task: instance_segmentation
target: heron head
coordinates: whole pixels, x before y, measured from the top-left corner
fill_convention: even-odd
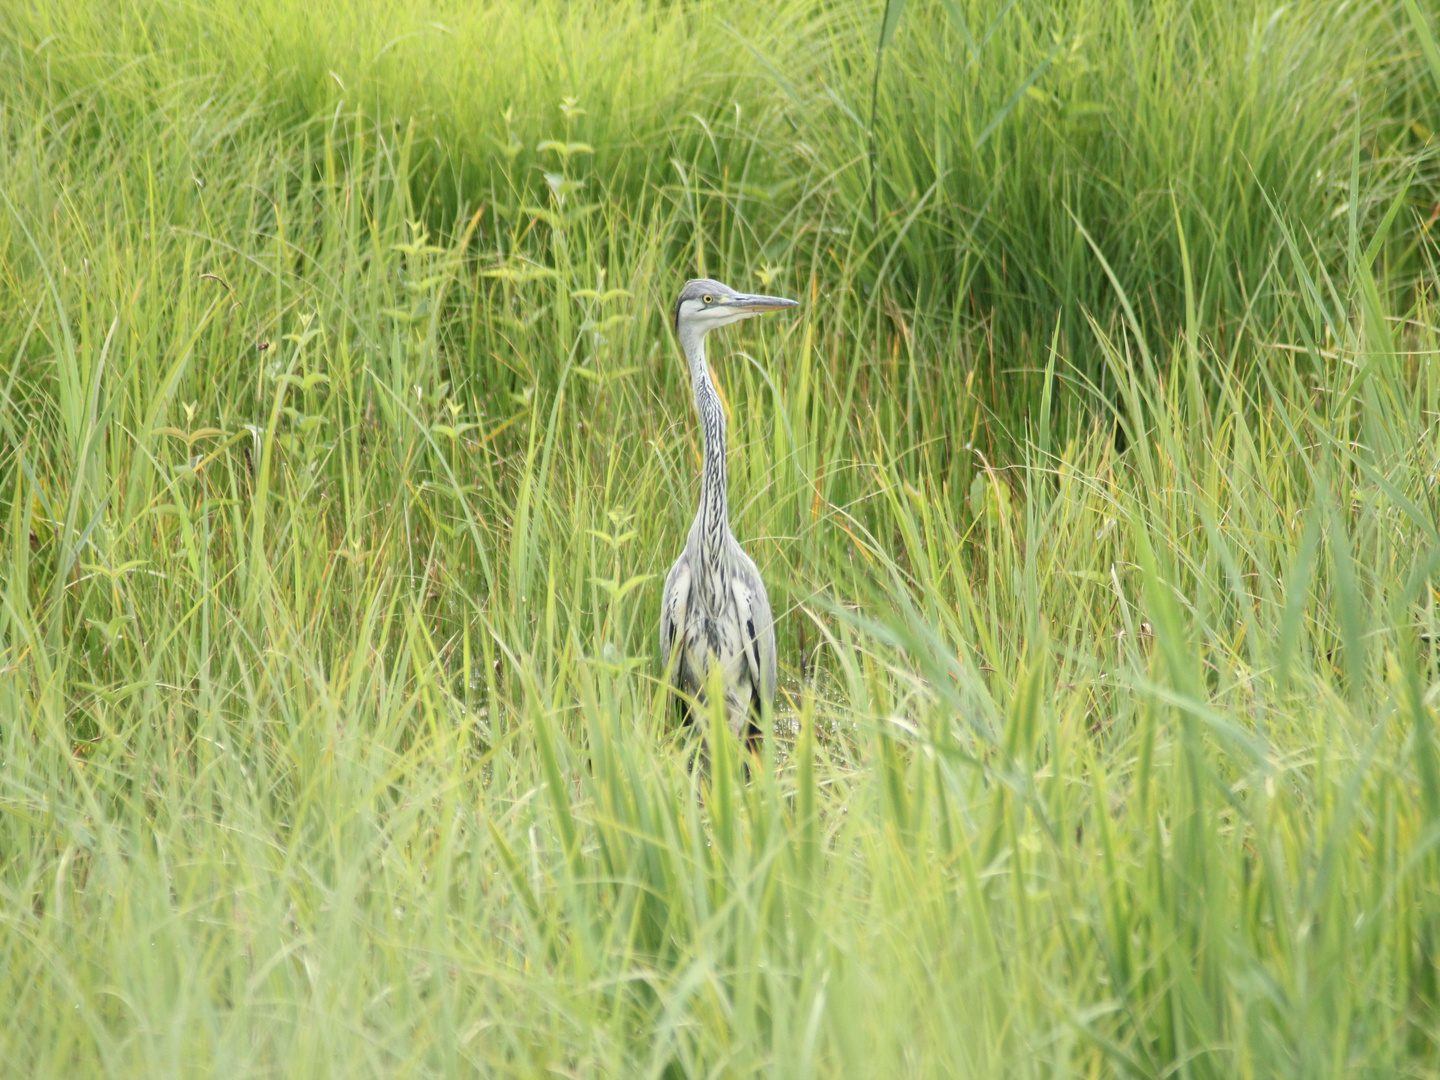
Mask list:
[[[740,293],[720,282],[709,279],[695,279],[687,282],[682,290],[675,309],[675,327],[677,334],[684,328],[692,328],[702,335],[710,330],[761,314],[797,306],[797,301],[772,296]]]

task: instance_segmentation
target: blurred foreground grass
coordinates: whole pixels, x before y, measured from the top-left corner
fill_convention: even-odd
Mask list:
[[[0,1071],[26,1076],[1423,1076],[1440,1060],[1440,762],[1435,739],[1440,382],[1434,280],[1436,61],[1405,5],[911,5],[881,79],[879,226],[869,218],[865,128],[878,9],[869,4],[617,5],[180,4],[150,0],[121,7],[8,4],[0,25],[0,499]],[[777,611],[783,689],[768,765],[743,784],[734,747],[718,742],[711,783],[687,774],[652,656],[659,580],[689,526],[698,458],[684,374],[664,326],[675,287],[697,270],[802,298],[801,317],[732,329],[711,350],[731,414],[734,527],[765,573]]]

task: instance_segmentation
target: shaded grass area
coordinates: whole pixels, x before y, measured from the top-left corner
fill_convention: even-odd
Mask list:
[[[564,177],[571,211],[618,205],[631,219],[673,218],[666,267],[703,266],[734,276],[763,270],[799,290],[810,277],[860,294],[876,333],[915,329],[933,363],[951,363],[957,326],[984,326],[1004,359],[983,386],[1010,427],[1017,422],[998,373],[1044,366],[1043,347],[1058,319],[1067,357],[1094,378],[1104,370],[1084,318],[1119,318],[1114,290],[1073,224],[1085,225],[1139,309],[1154,347],[1183,327],[1185,297],[1178,223],[1186,239],[1197,307],[1220,346],[1229,351],[1251,325],[1268,331],[1287,311],[1269,276],[1282,234],[1265,198],[1285,209],[1330,270],[1343,268],[1352,143],[1360,139],[1360,220],[1371,229],[1408,177],[1407,218],[1428,216],[1440,195],[1431,134],[1439,122],[1424,56],[1402,5],[1102,4],[1081,0],[1050,6],[953,0],[909,5],[887,54],[870,123],[876,13],[865,4],[460,3],[179,4],[147,0],[112,11],[87,4],[15,6],[6,14],[8,49],[30,112],[79,157],[137,154],[205,181],[235,172],[230,150],[266,137],[331,144],[346,164],[366,156],[355,137],[378,129],[411,147],[404,181],[432,233],[449,233],[482,205],[481,247],[552,263],[554,236],[545,216]],[[1413,246],[1398,243],[1389,256],[1407,279],[1422,269]]]
[[[1404,6],[1263,10],[1246,6],[911,7],[881,79],[880,230],[870,227],[864,127],[876,13],[863,5],[445,7],[154,4],[107,12],[82,4],[5,10],[0,233],[0,537],[0,1058],[28,1076],[1423,1075],[1436,1069],[1437,830],[1437,410],[1432,69]],[[746,784],[736,745],[717,737],[708,781],[690,775],[652,657],[659,577],[684,541],[699,460],[686,386],[663,316],[680,278],[699,269],[801,297],[801,315],[733,330],[711,347],[730,417],[734,527],[770,583],[783,682],[774,735]]]

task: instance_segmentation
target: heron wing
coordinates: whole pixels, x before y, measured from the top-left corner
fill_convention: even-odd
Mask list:
[[[757,717],[773,702],[776,684],[776,651],[772,615],[765,586],[752,560],[742,553],[733,587],[743,646],[744,672],[748,675],[753,695],[753,711]]]
[[[668,571],[662,595],[659,642],[661,663],[668,667],[671,663],[677,643],[683,635],[686,608],[690,591],[691,573],[687,554],[683,552]],[[670,678],[679,679],[679,663]]]

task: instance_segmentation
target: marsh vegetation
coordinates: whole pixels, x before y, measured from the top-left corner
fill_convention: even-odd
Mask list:
[[[911,0],[875,68],[884,5],[860,0],[465,2],[139,0],[123,5],[13,1],[0,5],[0,1026],[0,1072],[27,1077],[1426,1076],[1440,1068],[1440,657],[1440,431],[1435,222],[1440,215],[1440,63],[1433,10],[1401,2]],[[699,452],[686,378],[665,317],[682,280],[701,273],[803,301],[797,317],[727,329],[709,354],[729,413],[731,509],[776,610],[781,679],[775,730],[746,783],[734,744],[717,738],[708,780],[690,773],[654,655],[660,580],[692,517]]]

